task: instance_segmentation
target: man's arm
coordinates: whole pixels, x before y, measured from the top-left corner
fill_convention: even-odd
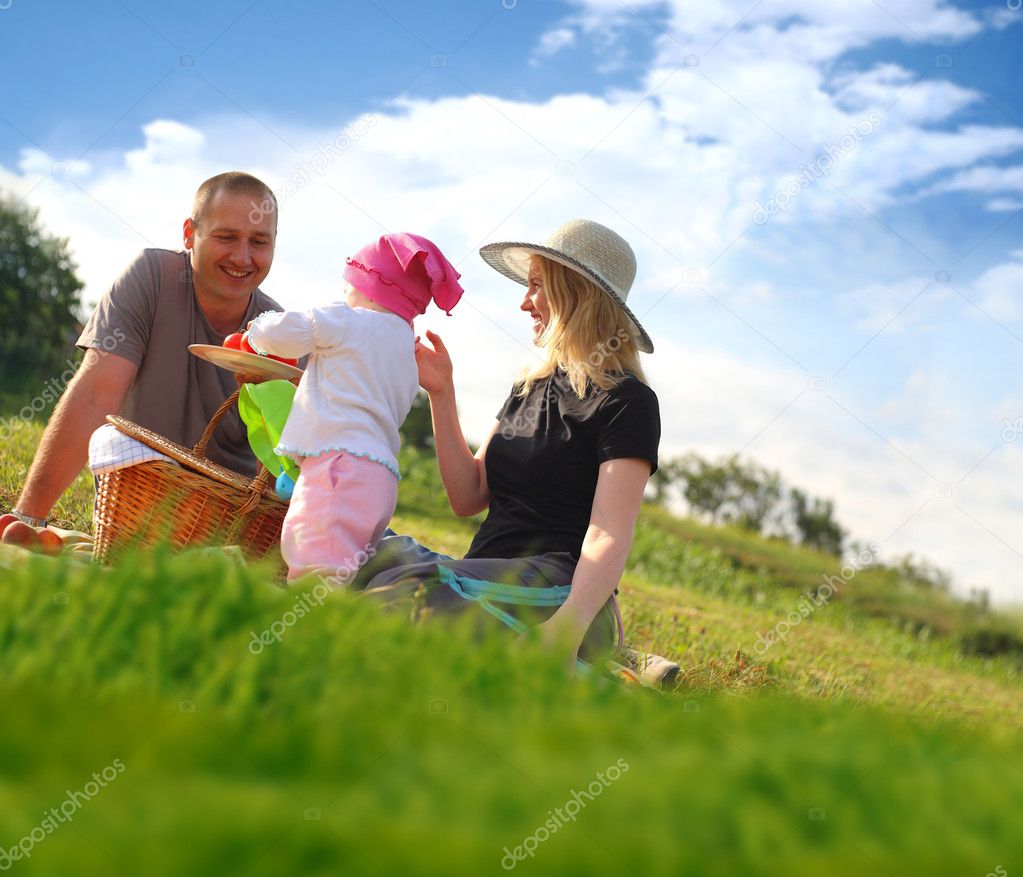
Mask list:
[[[44,519],[62,494],[87,463],[89,439],[93,431],[105,422],[105,416],[119,411],[139,368],[130,359],[89,348],[83,362],[58,403],[47,425],[34,458],[16,507],[25,515]]]

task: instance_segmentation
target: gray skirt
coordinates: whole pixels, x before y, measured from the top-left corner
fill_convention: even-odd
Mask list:
[[[439,572],[439,568],[470,579],[535,588],[549,588],[571,584],[576,562],[569,553],[555,552],[520,558],[481,558],[459,559],[430,550],[409,537],[387,530],[370,558],[354,577],[350,586],[387,605],[406,608],[418,605],[437,614],[451,614],[469,610],[482,611],[450,587]],[[612,595],[591,624],[580,648],[579,658],[590,661],[623,647],[622,626],[616,598]],[[500,607],[529,626],[541,623],[553,614],[557,607],[506,605]]]

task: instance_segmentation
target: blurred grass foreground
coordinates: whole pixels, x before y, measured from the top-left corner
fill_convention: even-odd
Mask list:
[[[1023,869],[1023,708],[1019,619],[924,584],[905,571],[877,564],[844,576],[839,559],[723,527],[708,527],[650,506],[643,511],[621,597],[631,646],[669,656],[683,665],[678,684],[670,693],[569,678],[543,654],[511,649],[509,632],[479,615],[415,624],[348,593],[314,594],[312,584],[285,592],[270,583],[268,569],[240,566],[223,552],[144,553],[109,569],[6,549],[0,555],[0,870],[26,875],[335,874],[474,874],[811,875],[912,874],[1011,875]],[[465,548],[475,524],[449,517],[432,465],[406,450],[397,529],[453,554]],[[19,429],[0,463],[0,497],[9,507],[39,434],[36,426]],[[88,527],[89,481],[84,476],[56,510],[64,524]],[[838,587],[827,603],[807,603],[828,575]]]
[[[755,697],[702,690],[676,696],[568,680],[540,654],[509,655],[506,635],[475,636],[466,622],[412,625],[344,592],[316,604],[308,588],[283,593],[224,557],[187,555],[171,558],[157,551],[111,571],[38,558],[7,572],[0,594],[0,670],[5,705],[1,748],[0,845],[27,853],[9,867],[24,874],[180,874],[493,873],[518,868],[549,874],[857,874],[889,872],[984,874],[1018,846],[1023,790],[1018,737],[998,729],[916,719],[890,711],[761,694]],[[278,621],[279,639],[252,645]]]

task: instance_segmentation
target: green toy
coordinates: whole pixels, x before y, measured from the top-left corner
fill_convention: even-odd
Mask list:
[[[256,384],[244,384],[239,394],[238,405],[240,415],[247,428],[249,443],[255,456],[275,478],[284,472],[294,481],[298,480],[299,468],[289,457],[276,454],[274,448],[278,445],[291,408],[296,388],[287,380],[272,380]]]

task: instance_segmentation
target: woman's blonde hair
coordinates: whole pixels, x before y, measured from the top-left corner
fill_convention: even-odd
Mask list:
[[[628,373],[647,383],[639,361],[639,351],[629,318],[610,296],[595,283],[576,271],[544,257],[533,255],[530,270],[537,269],[549,305],[550,317],[539,343],[543,346],[544,362],[527,370],[521,379],[517,394],[526,396],[533,384],[553,374],[559,367],[564,369],[575,393],[582,398],[590,384],[604,391],[614,386]]]

